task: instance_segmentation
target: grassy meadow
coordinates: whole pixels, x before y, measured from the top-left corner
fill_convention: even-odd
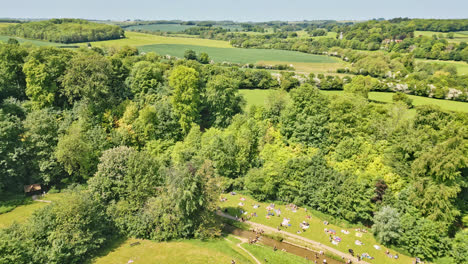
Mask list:
[[[165,242],[156,242],[148,240],[134,239],[129,239],[116,248],[112,249],[110,253],[105,256],[99,257],[92,262],[95,264],[104,264],[129,263],[132,259],[134,264],[142,263],[147,264],[167,263],[176,264],[182,264],[229,263],[234,259],[238,264],[245,264],[254,263],[252,259],[244,254],[234,243],[226,240],[220,239],[210,241],[188,240]],[[140,244],[133,246],[130,245],[139,241]]]
[[[451,65],[455,66],[459,75],[468,75],[468,64],[467,62],[459,61],[446,61],[436,60],[420,59],[416,59],[416,61],[419,61],[429,63],[435,63],[447,65]]]
[[[26,39],[18,37],[15,37],[0,35],[0,42],[6,42],[11,38],[18,40],[19,43],[29,43],[36,46],[67,46],[67,44],[58,43],[52,42],[43,41],[39,40]],[[76,45],[80,45],[78,44],[73,44]]]
[[[468,113],[468,103],[456,101],[448,100],[437,99],[412,95],[408,95],[413,101],[413,105],[417,106],[422,105],[435,105],[440,107],[444,110],[455,111]],[[247,108],[253,105],[261,106],[265,105],[265,101],[268,95],[269,90],[253,89],[255,90],[239,90],[246,100],[247,104]],[[380,102],[388,103],[392,103],[392,97],[394,93],[390,92],[369,92],[369,99]],[[340,95],[344,94],[344,91],[340,90],[321,90],[322,93],[330,95]]]
[[[436,35],[438,38],[441,33],[445,39],[449,42],[459,43],[460,42],[468,42],[468,31],[466,31],[452,32],[454,33],[454,37],[453,39],[449,39],[447,36],[447,33],[438,32],[432,31],[415,31],[414,35],[415,37],[422,36],[433,37],[431,36]]]
[[[299,63],[312,64],[319,63],[321,68],[326,64],[339,65],[340,60],[336,58],[320,55],[315,55],[292,51],[268,49],[254,49],[232,48],[205,46],[201,43],[196,45],[176,44],[157,44],[138,47],[141,52],[148,52],[152,51],[163,55],[167,54],[178,57],[183,57],[185,50],[192,49],[198,53],[205,52],[216,62],[220,62],[227,61],[237,63],[275,62],[277,64],[283,63],[290,64]],[[193,43],[199,40],[197,39],[192,39]]]
[[[17,207],[8,213],[0,214],[0,228],[5,228],[9,226],[15,222],[21,223],[27,220],[33,213],[35,211],[39,209],[48,205],[49,203],[33,201],[31,204],[23,205]],[[52,201],[52,202],[60,200],[65,194],[61,193],[55,194],[48,194],[41,198],[40,199]]]
[[[136,32],[125,31],[126,38],[115,40],[99,41],[95,42],[91,42],[92,45],[101,47],[104,46],[136,46],[136,47],[148,45],[161,44],[169,44],[190,45],[194,45],[210,47],[227,48],[234,48],[226,41],[215,40],[205,39],[191,38],[169,37],[159,36],[155,35]]]
[[[248,196],[239,194],[234,196],[226,194],[228,201],[221,203],[220,206],[222,209],[227,208],[230,215],[241,215],[239,210],[243,210],[247,212],[247,216],[251,213],[256,212],[258,216],[250,218],[250,221],[276,228],[280,225],[284,218],[290,218],[290,226],[281,230],[296,234],[300,229],[299,224],[303,221],[307,221],[310,225],[309,229],[305,232],[300,233],[299,235],[337,249],[343,252],[347,252],[351,248],[357,254],[367,253],[376,259],[364,259],[370,263],[388,264],[405,263],[411,263],[412,259],[408,256],[400,254],[397,260],[387,257],[385,253],[386,248],[378,243],[370,232],[365,233],[354,231],[359,226],[353,225],[353,226],[343,223],[335,225],[332,220],[318,212],[311,211],[307,211],[303,208],[299,208],[296,212],[286,209],[286,206],[276,204],[275,208],[281,210],[281,216],[273,216],[269,219],[265,218],[267,213],[266,208],[269,204],[256,201]],[[324,228],[336,230],[336,235],[342,239],[338,245],[333,245],[329,240],[329,234],[324,232]],[[246,199],[243,206],[238,205],[241,197]],[[364,244],[360,246],[355,244],[356,239],[360,241]],[[254,203],[261,206],[257,209],[253,208]],[[325,220],[331,223],[328,225],[322,224]],[[342,233],[341,230],[347,230],[349,234]],[[375,245],[381,246],[379,250],[373,247]],[[391,254],[398,253],[393,250],[389,249]],[[310,219],[305,217],[310,215]],[[364,228],[360,225],[359,228]]]

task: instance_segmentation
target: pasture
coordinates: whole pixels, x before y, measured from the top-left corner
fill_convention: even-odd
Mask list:
[[[454,33],[454,37],[453,39],[449,39],[447,36],[447,33],[438,32],[432,31],[415,31],[414,35],[415,37],[422,36],[433,37],[431,36],[436,35],[438,38],[441,33],[443,36],[443,38],[447,39],[448,42],[452,42],[456,43],[463,42],[468,42],[468,31],[466,31],[452,32]]]
[[[227,41],[193,38],[167,37],[154,35],[136,32],[125,31],[126,38],[116,40],[112,40],[92,42],[90,43],[94,46],[102,47],[105,46],[141,46],[159,44],[168,44],[191,45],[195,45],[208,47],[227,48],[234,48]]]
[[[152,51],[162,55],[168,54],[172,56],[183,57],[185,51],[189,49],[193,50],[198,53],[205,52],[209,54],[210,58],[217,62],[222,62],[227,61],[235,63],[243,63],[273,62],[285,64],[304,63],[339,64],[340,60],[339,59],[322,55],[315,55],[292,51],[269,49],[256,49],[230,48],[205,46],[201,43],[197,45],[169,44],[161,44],[142,46],[138,49],[143,52],[148,52]],[[198,41],[198,39],[192,39],[192,41]]]
[[[428,63],[435,63],[447,65],[451,65],[455,66],[459,75],[468,75],[468,64],[467,62],[459,61],[446,61],[436,60],[420,59],[416,59],[416,61],[418,61]]]
[[[248,213],[244,215],[249,215],[255,212],[258,217],[251,217],[250,221],[276,228],[280,225],[284,218],[289,218],[291,226],[282,228],[283,231],[289,232],[295,234],[300,229],[299,224],[306,220],[310,225],[306,232],[301,232],[299,235],[337,249],[343,252],[347,252],[351,248],[358,254],[367,253],[376,259],[372,260],[366,259],[365,261],[372,263],[386,264],[411,263],[411,258],[400,253],[398,260],[390,258],[385,254],[386,248],[378,243],[370,232],[360,232],[355,230],[356,228],[367,229],[363,226],[351,225],[342,222],[338,223],[333,223],[333,219],[321,213],[300,208],[295,212],[290,210],[284,205],[275,204],[275,209],[281,209],[281,214],[280,218],[276,215],[269,218],[266,217],[267,213],[266,207],[270,204],[256,201],[252,198],[248,196],[240,194],[233,196],[225,194],[227,201],[220,204],[221,210],[228,209],[229,214],[235,216],[240,216],[240,209]],[[337,246],[330,242],[329,234],[323,231],[325,228],[334,230],[341,241]],[[241,196],[246,199],[242,202],[244,206],[239,206]],[[363,245],[355,245],[356,240],[362,241]],[[399,253],[394,250],[389,249],[391,254]],[[256,204],[260,206],[256,209],[252,208]],[[323,224],[324,221],[329,221],[328,225]],[[380,246],[380,249],[376,249],[374,245]],[[342,230],[349,232],[348,234],[342,232]],[[310,215],[310,219],[305,217]]]
[[[19,43],[29,43],[36,46],[67,46],[67,44],[57,43],[38,40],[24,39],[25,38],[7,36],[3,35],[0,35],[0,42],[4,42],[8,41],[11,38],[18,40]],[[76,45],[80,45],[78,44],[73,44]]]
[[[437,99],[412,95],[408,95],[413,101],[413,106],[428,105],[434,105],[439,106],[442,110],[456,111],[461,112],[468,113],[468,103],[456,101],[448,100]],[[270,91],[268,90],[253,89],[255,90],[240,90],[239,92],[243,95],[246,100],[247,104],[247,110],[251,105],[263,106],[265,105],[265,101]],[[386,103],[392,103],[392,98],[395,93],[389,92],[369,92],[369,99],[375,101]],[[321,90],[322,93],[329,95],[343,95],[345,91],[339,90]]]

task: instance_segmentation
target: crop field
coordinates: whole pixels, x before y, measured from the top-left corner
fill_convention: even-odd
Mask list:
[[[14,25],[18,23],[0,23],[0,28],[7,27],[11,25]]]
[[[266,217],[268,203],[263,203],[256,201],[248,196],[240,194],[233,196],[226,194],[227,201],[220,204],[222,210],[227,209],[230,215],[240,215],[241,208],[248,215],[255,212],[258,216],[250,218],[250,221],[276,228],[280,225],[284,218],[289,218],[291,226],[282,228],[283,231],[295,234],[300,229],[299,224],[305,220],[311,225],[306,232],[302,232],[298,235],[321,243],[347,253],[350,248],[359,254],[366,253],[375,258],[374,260],[364,259],[370,263],[390,264],[403,263],[411,263],[411,258],[400,253],[398,261],[385,255],[386,248],[378,243],[370,232],[361,232],[354,230],[357,228],[363,228],[363,226],[351,225],[340,223],[335,225],[329,217],[320,213],[300,208],[295,212],[289,210],[283,205],[276,204],[275,209],[281,209],[281,217],[276,216]],[[323,231],[325,228],[335,230],[338,237],[342,239],[338,245],[333,245],[329,240],[329,234]],[[238,205],[242,196],[246,200],[242,202],[243,206]],[[362,245],[355,245],[356,240],[362,241]],[[252,208],[254,204],[261,206],[256,209]],[[393,250],[390,250],[391,255],[397,253]],[[325,226],[324,221],[331,222]],[[376,249],[374,245],[378,245],[380,249]],[[341,231],[348,231],[348,234]],[[305,217],[310,215],[310,218]]]
[[[92,42],[90,43],[94,46],[141,46],[159,44],[168,44],[191,45],[195,45],[208,47],[229,48],[234,48],[227,41],[213,40],[207,39],[189,38],[171,37],[167,37],[148,34],[136,32],[125,32],[126,38],[122,39],[104,41]]]
[[[454,65],[457,69],[458,74],[463,75],[468,75],[468,63],[461,61],[447,61],[435,60],[419,59],[415,59],[418,61],[429,63],[436,63],[448,65]]]
[[[434,35],[438,36],[441,34],[443,35],[445,39],[447,39],[448,42],[468,42],[468,31],[465,31],[453,32],[454,34],[454,38],[452,39],[447,38],[447,33],[438,32],[432,31],[415,31],[415,37],[417,37],[421,35],[424,36],[432,37]]]
[[[231,48],[226,48],[205,46],[201,43],[198,45],[166,44],[162,44],[150,45],[139,47],[140,51],[147,52],[152,51],[162,55],[168,54],[174,56],[183,57],[185,51],[191,49],[198,53],[205,52],[216,62],[222,62],[227,61],[237,63],[253,63],[269,61],[273,61],[279,63],[285,63],[289,64],[297,62],[304,63],[330,63],[332,64],[340,62],[338,59],[321,55],[315,55],[292,51],[268,49],[253,49]],[[191,41],[197,41],[197,39],[193,40]]]
[[[191,25],[171,24],[151,24],[147,25],[138,25],[127,27],[124,29],[133,30],[143,30],[156,32],[160,31],[161,32],[180,32],[191,27],[195,26]]]
[[[445,100],[423,97],[419,96],[409,95],[410,98],[413,99],[413,105],[417,106],[422,105],[435,105],[440,107],[444,110],[455,111],[468,113],[468,103],[464,102]],[[263,106],[265,105],[265,101],[270,91],[266,90],[255,89],[253,90],[240,90],[240,93],[243,95],[247,102],[247,110],[251,105]],[[369,92],[369,99],[372,100],[387,103],[392,103],[392,97],[394,93],[390,92]],[[338,90],[333,90],[329,91],[325,90],[321,90],[322,93],[330,95],[340,95],[344,94],[344,91]]]

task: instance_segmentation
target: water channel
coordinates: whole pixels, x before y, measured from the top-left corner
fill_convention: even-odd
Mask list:
[[[322,264],[325,258],[327,264],[341,264],[345,263],[322,255],[315,251],[307,249],[287,243],[278,241],[274,239],[264,236],[260,236],[259,241],[262,244],[271,247],[273,251],[274,246],[279,250],[283,250],[287,252],[301,257],[310,260],[310,263],[314,263],[315,259],[318,263]],[[248,231],[226,224],[224,228],[225,232],[236,236],[249,239],[249,241],[256,238],[256,233],[252,231]]]

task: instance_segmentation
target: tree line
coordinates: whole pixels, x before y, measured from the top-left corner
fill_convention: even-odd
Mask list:
[[[90,42],[123,38],[125,35],[123,29],[118,26],[96,23],[91,22],[79,19],[51,19],[51,20],[32,22],[23,23],[9,26],[0,30],[0,33],[6,35],[32,39],[36,39],[67,44],[69,43]]]

